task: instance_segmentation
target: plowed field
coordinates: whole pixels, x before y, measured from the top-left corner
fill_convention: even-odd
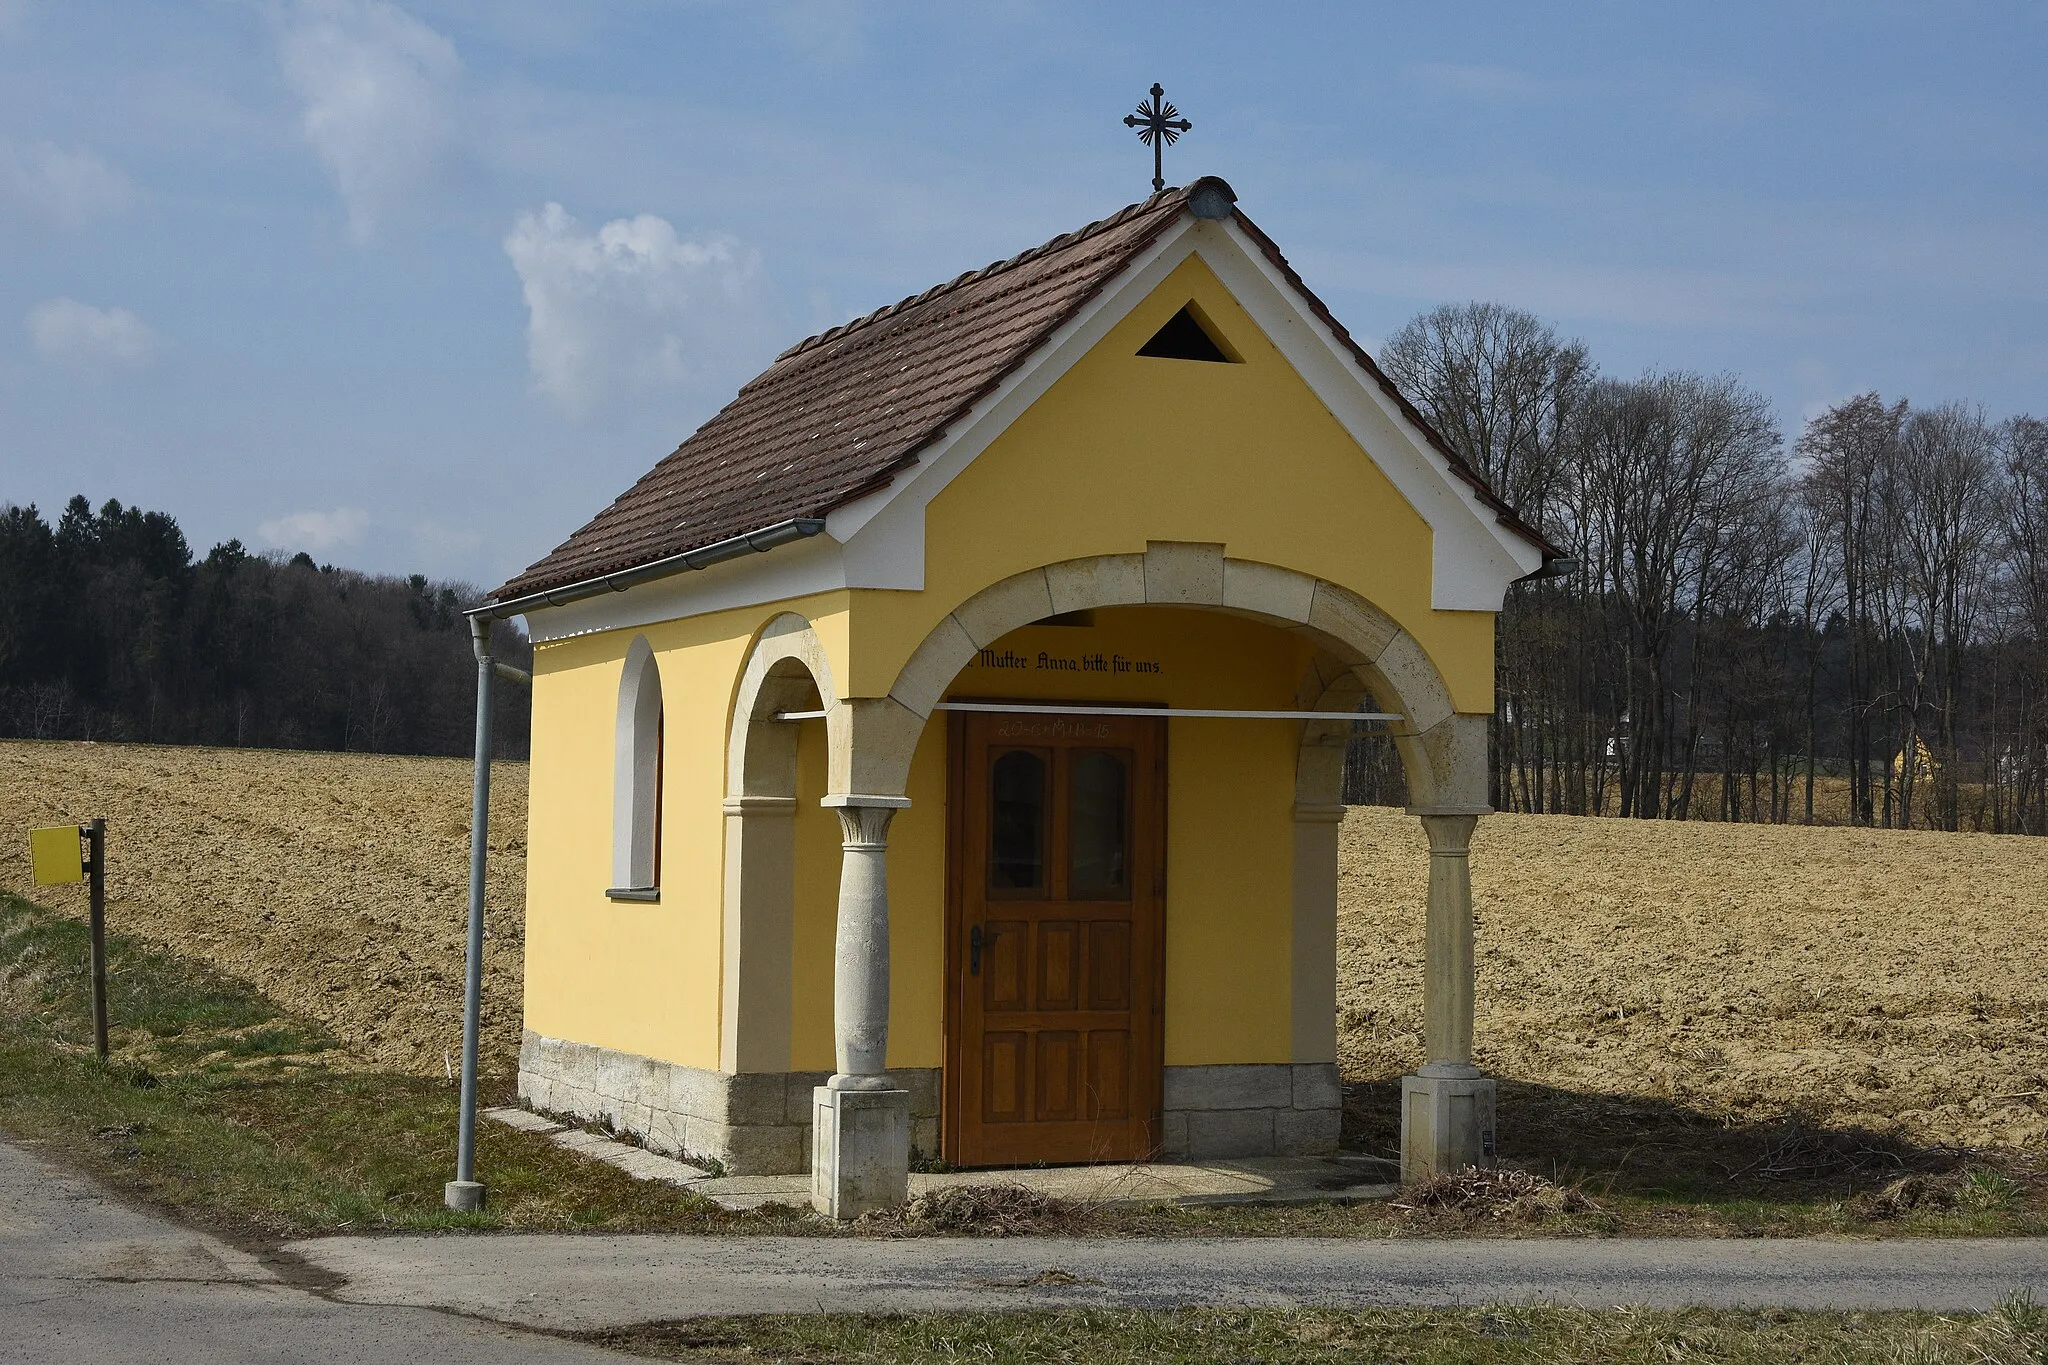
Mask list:
[[[2048,841],[1997,836],[1497,815],[1481,821],[1471,860],[1479,912],[1479,1061],[1493,1073],[1563,1089],[1659,1098],[1738,1121],[1798,1110],[1825,1124],[1900,1127],[1917,1139],[1993,1147],[2041,1143],[2048,1119]],[[126,930],[211,960],[348,1039],[366,1063],[439,1075],[458,1044],[469,770],[462,761],[346,755],[0,742],[0,887],[28,893],[23,826],[109,816],[112,917]],[[1420,970],[1427,850],[1417,822],[1391,809],[1356,808],[1343,825],[1340,945],[1340,1049],[1350,1078],[1384,1080],[1420,1063]],[[526,770],[510,762],[497,767],[485,1012],[487,1066],[509,1070],[518,1040]],[[82,912],[82,893],[64,889],[38,898]]]
[[[122,930],[205,959],[258,986],[281,1006],[324,1022],[368,1064],[439,1076],[460,1051],[471,765],[448,759],[123,745],[0,742],[0,887],[83,915],[84,888],[31,888],[23,827],[108,817],[109,920]],[[513,1070],[519,1045],[527,766],[495,764],[485,972],[484,1047],[486,1070]]]
[[[1829,1126],[1901,1127],[1918,1140],[1995,1146],[2039,1143],[2048,1131],[2048,841],[2017,836],[1499,815],[1481,819],[1470,856],[1478,918],[1477,1060],[1492,1073],[1570,1090],[1657,1097],[1733,1119],[1759,1119],[1796,1109]],[[1419,988],[1427,846],[1417,822],[1391,809],[1359,808],[1343,824],[1340,893],[1340,1048],[1346,1072],[1364,1080],[1395,1075],[1422,1062]]]

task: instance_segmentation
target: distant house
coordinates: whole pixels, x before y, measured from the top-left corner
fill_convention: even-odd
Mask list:
[[[1340,1129],[1334,1016],[1339,786],[1351,712],[1387,712],[1430,843],[1428,1066],[1405,1083],[1404,1148],[1411,1172],[1491,1159],[1493,1088],[1471,1064],[1472,960],[1466,843],[1485,802],[1495,618],[1509,583],[1540,570],[1551,552],[1426,425],[1216,180],[1208,177],[795,345],[613,504],[493,596],[526,615],[535,646],[522,1095],[540,1109],[608,1118],[660,1148],[719,1158],[732,1172],[812,1171],[816,1204],[840,1218],[902,1200],[912,1148],[963,1166],[1331,1152]]]

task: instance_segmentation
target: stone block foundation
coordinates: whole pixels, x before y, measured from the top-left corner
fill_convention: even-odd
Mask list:
[[[649,1149],[673,1156],[717,1159],[732,1174],[793,1174],[812,1170],[814,1090],[829,1078],[824,1071],[725,1074],[525,1032],[519,1070],[519,1098],[534,1110],[583,1121],[607,1120],[616,1131],[636,1134]],[[1337,1151],[1342,1097],[1335,1065],[1280,1063],[1165,1067],[1161,1153],[1166,1160],[1327,1155]],[[909,1094],[910,1144],[927,1156],[938,1154],[941,1071],[933,1068],[891,1070],[890,1077]]]
[[[1333,1154],[1338,1148],[1342,1095],[1334,1063],[1169,1066],[1164,1069],[1162,1156],[1168,1159],[1201,1159],[1262,1156],[1308,1156]]]
[[[582,1043],[544,1037],[529,1030],[523,1034],[518,1081],[520,1100],[537,1111],[586,1121],[607,1120],[615,1130],[635,1134],[651,1150],[680,1157],[717,1159],[732,1175],[798,1174],[811,1170],[813,1093],[831,1074],[825,1071],[728,1073],[667,1062]],[[891,1071],[890,1075],[909,1095],[910,1145],[929,1155],[937,1152],[941,1073],[934,1068]]]

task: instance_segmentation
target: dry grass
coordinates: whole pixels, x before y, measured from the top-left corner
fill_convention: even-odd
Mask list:
[[[1784,1129],[1781,1159],[1817,1166],[1888,1159],[1877,1142],[1863,1155],[1842,1145],[1851,1129],[1894,1135],[1914,1143],[2040,1149],[2048,1120],[2048,841],[2013,836],[1495,815],[1480,822],[1470,863],[1479,915],[1478,1056],[1484,1068],[1514,1082],[1502,1095],[1515,1120],[1548,1104],[1562,1127],[1609,1108],[1659,1106],[1714,1121],[1764,1125],[1790,1113],[1805,1119]],[[1339,1047],[1348,1077],[1383,1083],[1421,1062],[1420,984],[1427,850],[1417,821],[1387,808],[1356,808],[1342,826]]]
[[[2048,1313],[2023,1297],[1985,1314],[1795,1312],[1783,1310],[1593,1310],[1535,1305],[1435,1309],[1189,1308],[1173,1310],[1094,1309],[855,1315],[816,1314],[688,1320],[601,1331],[585,1338],[603,1347],[652,1358],[693,1362],[832,1362],[836,1365],[909,1365],[913,1362],[970,1361],[999,1365],[1193,1365],[1217,1362],[1270,1362],[1274,1365],[1401,1361],[1404,1365],[1663,1365],[1788,1365],[2033,1365],[2048,1358]]]
[[[1407,1212],[1447,1214],[1472,1223],[1487,1217],[1496,1221],[1533,1222],[1569,1215],[1600,1212],[1599,1207],[1581,1191],[1518,1169],[1468,1169],[1443,1172],[1419,1180],[1404,1190],[1393,1206]]]
[[[913,1196],[902,1209],[864,1215],[852,1230],[873,1235],[928,1234],[986,1237],[1075,1234],[1089,1230],[1091,1207],[1014,1184],[941,1187]]]
[[[368,1064],[424,1076],[444,1076],[449,1053],[459,1059],[471,765],[458,760],[319,753],[8,741],[0,747],[0,890],[31,893],[23,827],[109,818],[109,920],[118,930],[202,959],[251,984],[291,1013],[321,1022]],[[485,1069],[502,1074],[516,1067],[522,972],[526,764],[495,766],[484,1024]],[[45,888],[35,898],[70,912],[83,913],[83,889]]]

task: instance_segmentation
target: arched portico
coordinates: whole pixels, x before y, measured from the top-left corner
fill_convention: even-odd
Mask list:
[[[1432,846],[1426,991],[1429,1064],[1404,1087],[1404,1166],[1415,1172],[1482,1160],[1491,1153],[1491,1089],[1471,1064],[1472,914],[1465,855],[1472,825],[1485,808],[1485,717],[1457,713],[1447,686],[1421,645],[1387,615],[1348,589],[1281,566],[1232,559],[1216,544],[1153,542],[1145,552],[1058,562],[1001,580],[953,608],[909,655],[887,696],[833,701],[829,804],[838,810],[846,835],[838,914],[835,1017],[839,1071],[818,1093],[813,1202],[840,1217],[898,1198],[908,1158],[907,1098],[886,1076],[888,895],[883,862],[892,815],[904,806],[912,759],[928,720],[963,668],[1009,632],[1063,614],[1124,605],[1210,608],[1253,618],[1314,639],[1319,653],[1298,699],[1303,709],[1351,711],[1366,697],[1401,718],[1390,726]],[[1297,1055],[1334,1058],[1336,829],[1343,748],[1349,721],[1305,722],[1296,776],[1294,1030]]]
[[[795,711],[825,711],[828,730],[844,725],[831,668],[812,624],[802,616],[784,612],[762,628],[749,654],[736,691],[727,746],[725,814],[724,969],[720,1054],[721,1070],[731,1073],[779,1073],[788,1070],[791,1047],[791,975],[798,742],[797,728],[776,718]]]

